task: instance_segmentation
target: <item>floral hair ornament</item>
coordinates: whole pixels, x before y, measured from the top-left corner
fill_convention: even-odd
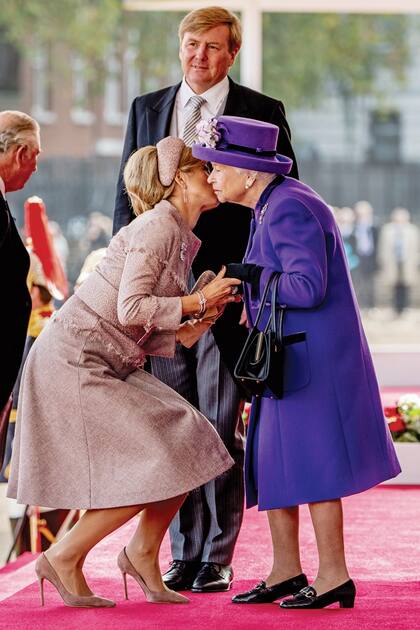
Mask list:
[[[256,171],[286,175],[290,172],[293,162],[289,157],[277,153],[277,144],[279,132],[279,126],[249,118],[222,115],[217,119],[201,122],[197,128],[197,142],[192,145],[192,155],[198,159]]]
[[[159,179],[162,185],[166,187],[170,186],[174,180],[176,172],[178,169],[181,155],[185,145],[182,139],[176,137],[168,136],[159,141],[156,145],[157,152],[158,172]]]
[[[217,144],[221,138],[221,133],[217,128],[218,120],[215,118],[208,120],[200,120],[196,127],[197,132],[197,136],[196,143],[202,146],[207,147],[215,148]]]

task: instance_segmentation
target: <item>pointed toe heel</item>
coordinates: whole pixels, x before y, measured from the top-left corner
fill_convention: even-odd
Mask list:
[[[61,597],[65,605],[72,607],[99,608],[100,607],[115,607],[115,601],[93,595],[89,596],[77,596],[67,590],[55,570],[43,552],[38,558],[35,564],[35,571],[38,579],[40,594],[41,606],[45,606],[44,591],[44,580],[46,580],[54,586]]]
[[[122,574],[124,584],[125,598],[128,599],[127,575],[130,575],[138,584],[142,590],[146,598],[149,603],[165,603],[182,604],[189,603],[189,599],[186,597],[180,594],[170,590],[158,591],[152,591],[147,585],[141,576],[135,568],[129,559],[126,552],[125,546],[118,556],[117,561],[118,566]]]

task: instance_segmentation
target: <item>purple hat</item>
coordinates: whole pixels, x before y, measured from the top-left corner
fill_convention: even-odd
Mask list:
[[[279,129],[276,125],[252,119],[232,116],[221,116],[208,121],[201,121],[197,126],[197,141],[192,147],[193,156],[199,159],[257,171],[284,174],[289,174],[293,163],[291,159],[276,152]]]

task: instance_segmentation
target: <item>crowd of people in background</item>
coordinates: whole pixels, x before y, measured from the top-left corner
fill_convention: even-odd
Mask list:
[[[361,200],[350,206],[332,208],[343,238],[359,306],[366,311],[385,306],[391,306],[395,315],[399,316],[412,306],[416,297],[415,290],[420,280],[420,227],[413,222],[410,212],[406,208],[396,207],[385,221],[379,219],[371,203],[365,200]],[[71,283],[76,284],[83,265],[90,253],[105,248],[109,243],[112,233],[112,219],[99,211],[90,213],[87,217],[78,217],[71,219],[65,229],[60,227],[56,221],[49,222],[53,232],[54,242],[64,268],[68,271]]]
[[[420,278],[420,228],[412,222],[411,214],[406,208],[396,207],[391,213],[387,221],[380,223],[372,206],[368,201],[363,200],[355,203],[353,207],[334,207],[333,210],[343,238],[354,285],[359,304],[362,309],[370,309],[387,304],[392,306],[394,313],[398,316],[411,306],[415,290]]]

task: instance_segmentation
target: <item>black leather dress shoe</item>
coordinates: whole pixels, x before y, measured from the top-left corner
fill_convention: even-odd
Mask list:
[[[353,608],[356,592],[355,583],[351,579],[341,585],[323,594],[318,596],[316,590],[310,586],[304,588],[293,597],[285,600],[280,603],[280,607],[286,609],[318,609],[323,608],[332,604],[338,602],[341,608]]]
[[[224,565],[217,563],[208,562],[202,563],[201,567],[195,579],[191,588],[192,592],[197,592],[204,593],[228,591],[231,587],[233,579],[233,571],[231,565]]]
[[[254,604],[271,603],[280,598],[296,593],[309,584],[305,575],[301,574],[293,578],[281,582],[268,587],[263,580],[252,589],[246,592],[235,595],[232,599],[232,602],[238,604]]]
[[[201,566],[200,562],[173,560],[170,565],[170,567],[162,577],[165,584],[169,589],[176,591],[189,590],[191,587]]]

